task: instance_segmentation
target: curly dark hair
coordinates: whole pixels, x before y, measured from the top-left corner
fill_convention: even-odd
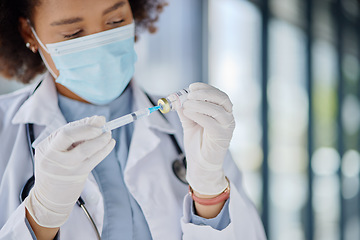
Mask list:
[[[26,48],[24,41],[21,36],[19,30],[19,18],[22,17],[32,20],[32,13],[35,6],[41,4],[41,0],[0,0],[0,72],[5,78],[9,78],[15,79],[23,83],[29,83],[37,75],[45,71],[45,67],[39,54],[34,54]],[[161,12],[166,4],[165,0],[129,0],[137,28],[137,33],[143,30],[148,30],[151,34],[156,31],[155,23],[158,19]]]

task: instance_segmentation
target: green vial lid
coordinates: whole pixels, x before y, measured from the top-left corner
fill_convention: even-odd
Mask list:
[[[167,99],[163,98],[162,98],[158,100],[158,105],[162,107],[161,108],[160,111],[164,114],[168,113],[168,111],[169,113],[171,109],[170,104]]]

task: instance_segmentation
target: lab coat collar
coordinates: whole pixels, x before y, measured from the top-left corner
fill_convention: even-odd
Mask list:
[[[31,92],[29,97],[22,105],[17,112],[12,120],[12,124],[22,124],[31,123],[42,126],[56,125],[61,126],[66,122],[58,106],[58,101],[56,89],[53,79],[49,73],[46,73],[42,78],[41,85],[40,82],[35,85],[38,87],[35,92]]]
[[[36,147],[38,143],[44,139],[57,129],[66,124],[66,121],[58,105],[57,93],[54,81],[51,75],[47,72],[42,78],[42,82],[36,85],[39,85],[35,92],[31,92],[29,97],[23,104],[19,109],[12,120],[12,124],[24,124],[31,123],[35,125],[44,126],[45,128],[32,144],[33,147]]]
[[[37,125],[46,126],[53,122],[55,116],[57,116],[61,113],[59,107],[53,108],[58,105],[55,85],[49,74],[45,74],[41,82],[36,83],[37,89],[32,95],[31,91],[29,98],[24,102],[15,115],[12,120],[12,124],[21,124],[32,123]]]

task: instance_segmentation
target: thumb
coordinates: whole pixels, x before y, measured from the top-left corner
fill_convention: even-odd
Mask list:
[[[73,122],[69,123],[63,127],[53,134],[52,134],[48,141],[51,141],[54,148],[60,151],[65,151],[69,149],[74,143],[81,142],[97,138],[103,133],[101,127],[105,122],[105,118],[100,116],[94,116],[90,118],[86,118]]]

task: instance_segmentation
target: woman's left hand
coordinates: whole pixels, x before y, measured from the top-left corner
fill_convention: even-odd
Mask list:
[[[235,127],[235,123],[232,111],[232,104],[229,98],[225,93],[214,87],[203,83],[195,83],[190,85],[190,92],[188,95],[188,100],[183,104],[183,108],[179,109],[178,112],[184,131],[184,141],[187,164],[187,174],[186,178],[193,190],[201,194],[208,195],[214,195],[222,193],[226,188],[228,184],[224,175],[223,168],[223,164],[233,133]]]

